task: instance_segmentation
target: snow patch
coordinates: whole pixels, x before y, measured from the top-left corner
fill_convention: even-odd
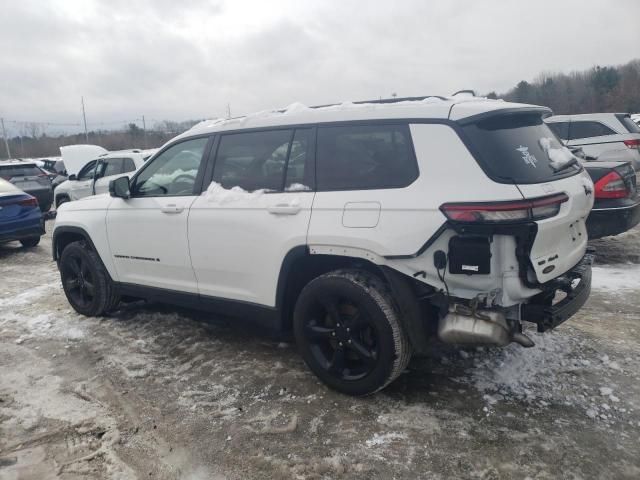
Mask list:
[[[547,137],[543,137],[538,141],[541,147],[549,157],[551,167],[555,170],[559,169],[569,162],[573,160],[574,156],[569,149],[564,146],[555,146],[558,145],[557,141]]]
[[[622,265],[614,267],[609,266],[605,267],[595,266],[592,267],[592,289],[599,290],[603,290],[607,292],[620,295],[625,294],[631,290],[640,290],[640,265],[632,264],[634,265]]]
[[[375,433],[372,438],[369,439],[365,442],[368,447],[380,446],[391,443],[395,440],[399,440],[406,439],[408,435],[395,432],[389,432],[391,433],[379,434]]]
[[[220,184],[216,182],[212,182],[204,194],[205,198],[211,203],[226,204],[238,201],[246,201],[255,200],[261,197],[267,190],[262,189],[251,192],[245,190],[238,186],[235,186],[230,189],[226,189]]]
[[[310,191],[311,189],[310,187],[303,184],[298,183],[294,183],[290,185],[284,190],[291,192],[292,191]]]

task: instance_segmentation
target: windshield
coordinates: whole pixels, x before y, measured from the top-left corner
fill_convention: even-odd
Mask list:
[[[582,169],[579,164],[569,166],[575,157],[562,143],[547,125],[543,122],[539,113],[533,114],[505,115],[490,118],[462,127],[465,133],[479,156],[479,162],[488,175],[496,181],[503,183],[519,183],[523,184],[542,183],[573,175]]]

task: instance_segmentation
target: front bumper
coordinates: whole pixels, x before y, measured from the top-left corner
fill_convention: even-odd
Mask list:
[[[577,312],[586,302],[590,294],[591,286],[593,255],[587,253],[576,266],[561,276],[544,285],[546,290],[532,298],[530,302],[521,307],[521,320],[537,323],[538,332],[543,332],[554,328],[567,320]],[[566,297],[554,304],[554,299],[558,291],[564,292]],[[575,284],[576,279],[580,281]]]
[[[596,239],[604,237],[617,235],[630,229],[640,223],[640,202],[629,206],[602,208],[594,208],[589,215],[586,223],[589,239]]]

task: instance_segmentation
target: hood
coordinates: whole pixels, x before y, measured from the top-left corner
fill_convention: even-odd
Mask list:
[[[108,153],[108,150],[96,145],[71,145],[60,147],[63,162],[65,166],[68,175],[77,174],[82,167],[87,163],[103,154]]]

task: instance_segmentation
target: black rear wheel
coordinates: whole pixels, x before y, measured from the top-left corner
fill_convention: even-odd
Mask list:
[[[410,348],[387,288],[378,278],[366,271],[342,270],[325,274],[315,279],[304,288],[297,302],[294,314],[294,333],[304,359],[312,371],[329,386],[341,392],[353,395],[366,395],[382,389],[396,378],[405,369],[410,357]]]
[[[71,306],[79,313],[89,316],[97,316],[108,312],[117,306],[119,299],[109,276],[96,253],[86,247],[84,242],[73,242],[66,247],[61,254],[59,266],[64,292]]]

